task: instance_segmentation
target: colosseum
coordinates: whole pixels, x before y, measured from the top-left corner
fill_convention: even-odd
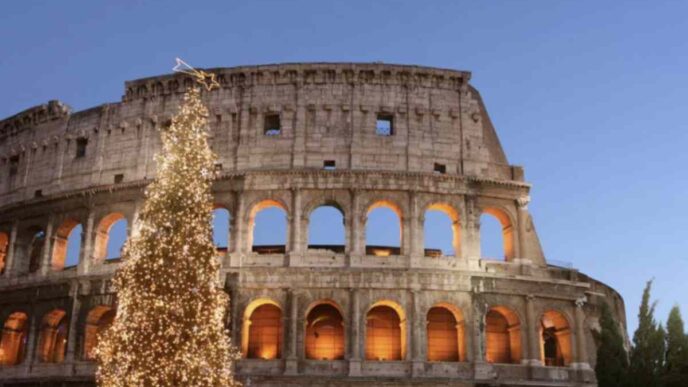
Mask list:
[[[246,386],[381,386],[595,386],[596,333],[601,302],[609,303],[622,328],[626,326],[623,300],[614,290],[569,266],[546,261],[528,208],[530,187],[520,166],[509,165],[479,92],[469,84],[470,72],[405,65],[336,63],[310,63],[206,69],[216,75],[221,87],[203,94],[210,113],[211,146],[218,156],[214,194],[217,211],[227,212],[227,245],[218,247],[222,285],[232,300],[226,323],[242,356],[233,367]],[[0,386],[94,386],[93,349],[99,334],[114,319],[117,301],[110,281],[119,264],[114,229],[129,233],[144,199],[144,189],[155,175],[154,155],[161,149],[159,129],[168,125],[193,79],[178,73],[126,82],[123,100],[76,112],[58,100],[34,107],[0,121]],[[333,207],[341,217],[342,244],[315,244],[309,236],[309,218],[322,206]],[[283,244],[254,244],[254,231],[266,209],[284,212]],[[394,213],[398,245],[370,244],[369,218],[381,209]],[[449,252],[427,247],[424,232],[428,211],[445,215],[453,248]],[[481,217],[487,215],[499,220],[504,256],[498,260],[481,257]],[[69,246],[75,246],[76,258],[68,258]]]

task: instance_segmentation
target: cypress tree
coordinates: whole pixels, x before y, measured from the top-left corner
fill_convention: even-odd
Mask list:
[[[599,387],[627,387],[628,359],[624,344],[624,340],[617,323],[612,315],[609,305],[604,302],[601,306],[600,326],[601,330],[596,335],[598,344],[597,351],[597,360],[595,368],[596,375]]]
[[[688,338],[684,331],[684,326],[680,311],[677,305],[671,309],[667,322],[667,339],[666,366],[664,378],[664,383],[666,387],[683,387],[688,386]]]
[[[650,296],[652,280],[648,281],[644,290],[638,316],[639,324],[634,334],[633,341],[633,346],[630,359],[630,380],[632,386],[643,387],[661,387],[662,383],[664,367],[665,341],[665,330],[654,320],[654,312],[656,303],[650,304]]]

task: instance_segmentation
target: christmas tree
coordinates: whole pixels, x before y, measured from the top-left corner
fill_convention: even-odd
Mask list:
[[[214,175],[214,156],[207,142],[207,110],[201,100],[200,89],[193,87],[186,92],[180,112],[173,118],[170,126],[162,132],[163,150],[157,157],[157,177],[146,190],[146,199],[134,232],[123,253],[123,264],[113,280],[118,296],[117,315],[112,326],[100,338],[96,353],[99,364],[96,376],[100,386],[233,386],[239,384],[233,380],[231,365],[237,354],[231,344],[223,323],[228,302],[228,296],[218,288],[219,264],[211,236],[211,217],[212,205],[211,186]],[[200,71],[199,81],[203,83],[208,75]]]

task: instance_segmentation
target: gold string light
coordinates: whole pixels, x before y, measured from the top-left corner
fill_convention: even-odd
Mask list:
[[[156,156],[158,177],[146,188],[146,199],[133,233],[123,251],[123,263],[112,281],[118,297],[117,314],[112,326],[101,336],[95,352],[99,364],[96,374],[98,385],[106,387],[159,386],[231,386],[240,385],[233,379],[232,362],[239,356],[223,326],[229,297],[219,288],[219,263],[211,235],[212,203],[211,186],[214,175],[215,156],[208,145],[208,112],[201,99],[199,86],[187,90],[179,112],[173,118],[170,127],[161,133],[163,144],[162,153]],[[207,91],[219,86],[214,75],[197,70],[178,59],[174,70],[192,75]]]

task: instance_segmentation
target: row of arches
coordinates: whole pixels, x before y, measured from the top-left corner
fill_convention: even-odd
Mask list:
[[[372,304],[365,315],[365,359],[375,361],[397,361],[406,359],[408,322],[403,308],[395,302],[384,300]],[[245,309],[241,333],[241,347],[244,358],[269,360],[281,358],[283,345],[283,313],[279,304],[269,299],[260,299],[253,302]],[[346,323],[341,308],[333,301],[323,300],[311,307],[306,313],[304,332],[304,354],[306,359],[321,360],[331,360],[344,359],[346,352]],[[426,336],[426,361],[453,362],[462,362],[467,360],[465,321],[461,310],[450,304],[441,303],[431,307],[426,314],[425,324]],[[485,360],[492,363],[507,363],[518,364],[522,361],[521,339],[521,325],[516,313],[504,306],[495,306],[485,314]],[[541,318],[539,328],[541,362],[548,366],[568,366],[571,362],[571,338],[569,324],[564,315],[556,311],[546,311]]]
[[[62,222],[54,231],[50,243],[46,243],[46,231],[38,227],[29,227],[23,234],[20,240],[26,262],[23,271],[31,273],[39,270],[46,247],[51,249],[49,263],[52,270],[60,270],[78,265],[85,236],[83,225],[71,217]],[[254,252],[261,254],[282,253],[286,250],[288,231],[287,208],[277,200],[264,200],[254,205],[250,210],[248,230],[248,244]],[[400,254],[404,235],[401,209],[391,201],[382,200],[374,203],[367,210],[365,220],[365,254],[383,256]],[[426,256],[457,256],[460,250],[460,227],[458,210],[446,203],[433,203],[424,210],[423,223],[424,252]],[[327,203],[313,209],[308,215],[307,242],[308,249],[323,249],[344,253],[349,238],[344,211],[335,203]],[[495,209],[486,209],[481,218],[480,236],[482,256],[508,259],[513,258],[513,239],[511,221],[503,211]],[[127,220],[122,213],[112,213],[103,217],[97,224],[93,241],[93,258],[97,261],[119,258],[126,239],[128,226]],[[229,249],[231,216],[227,208],[217,207],[213,210],[213,239],[219,250]],[[9,243],[9,234],[0,231],[0,273],[4,272]]]

